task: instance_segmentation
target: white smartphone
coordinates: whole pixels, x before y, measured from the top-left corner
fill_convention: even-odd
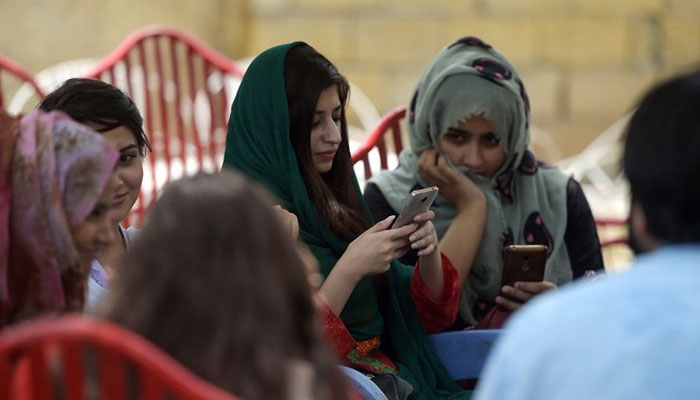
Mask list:
[[[391,228],[398,228],[413,222],[414,217],[419,213],[427,211],[431,206],[439,191],[437,186],[432,186],[427,188],[412,191],[409,195],[404,205],[404,207],[392,224]]]

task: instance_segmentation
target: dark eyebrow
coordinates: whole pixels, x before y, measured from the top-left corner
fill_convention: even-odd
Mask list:
[[[451,132],[469,135],[472,135],[472,133],[466,130],[461,129],[454,127],[449,127],[448,130],[448,132],[453,131]],[[498,137],[493,131],[488,131],[490,132],[486,132],[480,136],[492,135]]]
[[[335,107],[332,111],[333,112],[340,111],[342,107],[342,106],[340,103],[339,105]],[[322,114],[325,112],[323,111],[316,110],[315,113],[316,114]]]
[[[472,134],[468,131],[454,127],[449,127],[448,130],[448,132],[453,131],[451,132],[465,134],[470,135]]]
[[[119,149],[120,153],[130,150],[133,148],[139,149],[137,144],[131,144]]]

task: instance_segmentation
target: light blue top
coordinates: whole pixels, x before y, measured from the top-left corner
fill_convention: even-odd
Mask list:
[[[109,280],[103,267],[97,259],[93,259],[91,265],[91,271],[90,278],[88,281],[88,286],[84,310],[88,312],[95,310],[98,304],[107,293],[108,291]],[[124,241],[127,252],[135,236],[138,232],[138,229],[132,226],[126,229],[123,228],[120,223],[119,228],[121,237]]]
[[[476,399],[539,399],[675,399],[696,398],[700,397],[700,245],[668,245],[638,258],[631,269],[597,281],[574,284],[555,293],[542,296],[513,317],[488,361],[477,389]]]

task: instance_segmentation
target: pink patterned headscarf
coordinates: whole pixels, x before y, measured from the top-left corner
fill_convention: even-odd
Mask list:
[[[82,310],[89,266],[82,265],[71,235],[71,229],[84,222],[91,212],[109,179],[119,154],[106,140],[89,128],[75,122],[61,112],[46,112],[35,110],[20,120],[0,110],[0,327],[41,313]]]

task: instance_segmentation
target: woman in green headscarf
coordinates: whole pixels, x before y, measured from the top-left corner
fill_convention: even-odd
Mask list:
[[[578,183],[555,167],[538,161],[529,150],[529,102],[522,80],[511,63],[489,45],[474,37],[465,37],[453,43],[438,54],[425,71],[415,91],[408,110],[410,146],[399,155],[399,168],[382,172],[369,180],[364,196],[374,216],[379,218],[400,209],[402,200],[410,190],[436,184],[441,191],[433,206],[436,216],[434,222],[443,252],[449,256],[460,271],[468,271],[468,278],[463,287],[459,311],[463,325],[473,325],[497,310],[500,316],[487,327],[498,327],[509,313],[537,294],[585,275],[590,270],[603,270],[603,260],[591,210]],[[547,246],[547,260],[544,280],[540,282],[518,282],[513,286],[500,286],[504,247],[512,244],[538,244]],[[409,254],[401,260],[409,260],[416,255]]]
[[[406,398],[412,392],[415,399],[457,399],[470,397],[452,381],[431,350],[425,332],[443,330],[455,320],[460,290],[457,272],[448,259],[436,252],[437,239],[431,220],[434,215],[431,211],[417,215],[414,223],[401,228],[388,229],[393,218],[389,217],[373,225],[352,170],[345,117],[349,85],[328,60],[305,43],[296,42],[272,48],[259,55],[248,68],[232,106],[223,166],[242,171],[268,188],[284,208],[298,216],[301,239],[307,244],[317,259],[324,279],[318,294],[323,302],[325,328],[342,360],[353,367],[377,375],[375,382],[394,398]],[[410,248],[417,249],[420,260],[415,268],[394,261]]]

